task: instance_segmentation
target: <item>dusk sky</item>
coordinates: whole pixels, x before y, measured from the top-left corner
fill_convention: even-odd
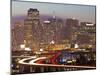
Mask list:
[[[66,4],[48,3],[32,2],[18,1],[12,1],[12,16],[15,17],[16,16],[27,15],[27,10],[30,8],[37,8],[39,11],[40,15],[51,15],[52,17],[53,14],[56,16],[66,19],[67,18],[75,18],[81,21],[91,22],[95,23],[95,15],[96,11],[94,10],[96,10],[95,6],[83,5],[78,5]],[[53,11],[54,12],[56,13],[54,14]]]

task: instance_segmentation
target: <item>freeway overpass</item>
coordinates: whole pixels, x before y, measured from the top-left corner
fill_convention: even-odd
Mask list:
[[[37,73],[50,72],[63,71],[70,71],[83,70],[95,69],[96,67],[91,66],[87,66],[73,65],[66,65],[52,64],[48,64],[40,62],[41,61],[48,59],[48,57],[39,57],[33,56],[31,57],[22,59],[18,62],[20,66],[19,68],[19,72],[16,74],[20,74],[31,73]],[[27,61],[29,62],[26,62]]]

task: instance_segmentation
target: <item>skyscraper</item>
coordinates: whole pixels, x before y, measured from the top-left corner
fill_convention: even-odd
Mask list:
[[[40,33],[39,28],[39,22],[40,24],[39,19],[39,11],[36,9],[31,8],[28,10],[27,17],[24,21],[24,40],[25,46],[35,50],[36,48],[35,49],[36,46],[35,45],[37,44],[39,36],[39,31]]]
[[[15,22],[14,24],[14,28],[12,30],[12,41],[13,39],[12,44],[13,46],[11,47],[15,48],[12,50],[20,50],[20,46],[23,42],[24,37],[23,34],[23,25],[19,22]]]
[[[67,29],[69,36],[69,38],[72,43],[76,41],[77,37],[77,28],[79,25],[79,21],[77,19],[73,18],[70,18],[66,20]]]
[[[79,27],[78,30],[79,31],[78,38],[78,42],[81,44],[94,44],[95,46],[95,41],[96,37],[95,39],[96,35],[96,28],[95,24],[88,22],[81,22]]]

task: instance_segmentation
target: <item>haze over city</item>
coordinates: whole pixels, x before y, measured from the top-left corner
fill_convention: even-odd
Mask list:
[[[12,7],[13,5],[12,10],[12,16],[16,21],[16,18],[20,19],[27,16],[26,14],[28,9],[30,8],[34,8],[38,9],[40,13],[40,17],[43,16],[48,16],[46,15],[51,16],[55,15],[56,16],[64,19],[69,18],[75,18],[81,21],[87,22],[86,21],[90,22],[95,23],[95,12],[96,14],[95,9],[96,11],[95,6],[81,5],[66,4],[61,4],[53,3],[55,4],[50,3],[46,3],[32,2],[27,2],[21,1],[23,2],[16,1],[14,2],[12,2]]]
[[[96,11],[95,10],[95,6],[83,5],[62,4],[48,3],[32,2],[16,1],[12,1],[12,5],[11,30],[11,40],[12,64],[11,62],[12,73],[13,75],[18,74],[38,73],[50,72],[69,71],[83,70],[96,69],[96,25],[95,21],[96,19],[95,15]]]

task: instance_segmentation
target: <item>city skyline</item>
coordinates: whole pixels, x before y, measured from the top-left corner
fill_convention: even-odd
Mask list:
[[[39,16],[40,16],[39,10],[37,9],[31,8],[27,10],[27,15],[26,19],[23,19],[23,24],[25,25],[21,28],[21,23],[19,22],[13,23],[15,24],[14,28],[15,26],[14,30],[15,28],[15,35],[18,32],[17,40],[18,39],[25,40],[26,37],[26,39],[26,40],[30,42],[30,40],[31,42],[34,38],[35,42],[42,43],[40,42],[45,43],[49,43],[53,40],[57,42],[55,43],[60,43],[61,45],[62,41],[66,40],[70,40],[70,42],[74,42],[74,44],[77,39],[77,43],[79,39],[81,40],[78,42],[82,41],[83,43],[87,43],[91,42],[87,40],[91,39],[87,35],[88,32],[88,35],[94,35],[90,37],[93,37],[95,40],[94,36],[95,38],[95,24],[85,21],[87,22],[80,22],[80,23],[79,25],[79,20],[77,19],[71,18],[67,18],[65,22],[65,25],[62,19],[59,19],[54,16],[51,17],[53,18],[48,18],[49,21],[45,21],[41,23],[40,20],[41,20]],[[19,38],[20,34],[19,36],[20,33],[23,35],[24,34],[24,35],[25,38],[21,39],[22,38]],[[18,30],[23,28],[24,26],[24,33],[22,32],[22,30]],[[84,37],[85,37],[84,34],[86,34],[87,39],[86,37],[85,40],[84,38],[82,38],[84,36]],[[89,28],[88,26],[87,24],[89,24]],[[82,37],[81,34],[82,35],[84,35]],[[21,31],[19,32],[17,31]],[[91,34],[92,33],[94,34]],[[33,37],[30,37],[31,36]]]
[[[12,24],[11,29],[11,42],[12,62],[11,66],[12,70],[12,75],[20,74],[37,73],[54,72],[67,71],[86,70],[92,69],[96,69],[96,33],[95,12],[95,7],[93,6],[89,6],[66,4],[45,3],[35,2],[20,2],[15,1],[12,5],[12,15],[11,20]],[[14,4],[17,3],[19,4]],[[15,16],[15,21],[14,19]]]
[[[90,22],[95,23],[95,13],[96,11],[95,6],[91,6],[87,5],[86,6],[84,5],[80,5],[68,4],[64,4],[50,3],[46,3],[32,2],[23,2],[25,1],[20,2],[16,1],[12,1],[12,7],[13,5],[12,10],[12,17],[15,18],[16,21],[16,17],[20,17],[21,19],[21,16],[25,16],[23,17],[28,16],[26,14],[28,9],[31,8],[35,8],[39,10],[40,12],[40,18],[42,14],[43,15],[48,16],[46,15],[51,16],[55,15],[56,16],[64,19],[69,18],[75,18],[81,21],[88,22],[86,21]]]

